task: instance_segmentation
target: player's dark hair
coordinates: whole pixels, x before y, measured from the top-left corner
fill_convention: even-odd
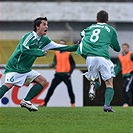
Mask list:
[[[59,41],[63,41],[65,44],[66,46],[67,44],[68,43],[64,40],[62,39]]]
[[[108,20],[108,13],[106,11],[102,10],[98,12],[97,15],[97,21],[102,23],[106,23]]]
[[[33,27],[34,25],[34,31],[36,31],[36,26],[40,26],[40,25],[42,21],[43,20],[47,21],[47,18],[45,17],[39,17],[35,19],[34,22]]]
[[[122,46],[127,46],[129,49],[129,44],[127,43],[123,43]]]

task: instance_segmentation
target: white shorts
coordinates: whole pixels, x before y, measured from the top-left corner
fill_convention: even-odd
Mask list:
[[[5,83],[10,83],[16,86],[19,86],[20,87],[24,85],[25,83],[25,85],[29,85],[34,79],[40,75],[41,74],[36,71],[32,70],[32,71],[25,73],[10,72],[5,75]]]
[[[102,79],[105,81],[113,77],[115,77],[114,69],[114,65],[111,61],[106,59],[102,57],[99,57],[96,56],[92,57],[88,57],[86,58],[86,62],[88,69],[88,75],[87,73],[88,77],[88,80],[93,81],[101,77],[100,76],[101,74]]]

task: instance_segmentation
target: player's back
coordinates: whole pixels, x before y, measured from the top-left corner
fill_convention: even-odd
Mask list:
[[[82,51],[80,51],[84,53],[81,53],[87,56],[100,56],[104,57],[108,59],[110,58],[108,50],[110,45],[112,45],[112,39],[114,32],[116,35],[116,33],[113,27],[112,27],[105,23],[96,23],[98,24],[93,24],[89,27],[88,27],[80,33],[83,38],[82,37],[82,42],[80,47],[82,47]]]

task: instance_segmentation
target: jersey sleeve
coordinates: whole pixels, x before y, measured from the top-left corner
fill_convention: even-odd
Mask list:
[[[41,57],[39,56],[44,56],[45,54],[44,50],[42,50],[38,48],[32,48],[30,47],[31,41],[31,40],[33,36],[29,35],[28,36],[24,36],[20,41],[19,43],[21,52],[23,54],[34,56]]]
[[[121,64],[119,58],[114,68],[115,74],[117,75],[121,70]]]
[[[41,49],[46,50],[58,50],[63,52],[66,51],[72,52],[77,50],[78,46],[78,44],[74,45],[75,46],[70,46],[54,43],[56,42],[52,41],[44,47]]]
[[[133,62],[133,52],[130,57]]]
[[[118,41],[117,35],[115,29],[113,29],[112,37],[111,41],[111,45],[110,46],[114,51],[119,52],[120,50],[120,45]]]
[[[82,39],[85,35],[85,31],[83,30],[80,34],[80,35]]]

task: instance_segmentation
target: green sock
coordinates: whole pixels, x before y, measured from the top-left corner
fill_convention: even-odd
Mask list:
[[[24,99],[24,100],[29,101],[31,100],[36,96],[42,91],[43,87],[41,84],[38,83],[34,85],[30,90]]]
[[[3,85],[0,87],[0,97],[1,99],[4,95],[9,89],[7,86]]]
[[[110,104],[113,98],[114,94],[114,89],[110,87],[107,87],[105,93],[105,105],[110,106]]]
[[[96,87],[96,90],[98,90],[100,86],[100,83],[96,81],[95,83]]]

